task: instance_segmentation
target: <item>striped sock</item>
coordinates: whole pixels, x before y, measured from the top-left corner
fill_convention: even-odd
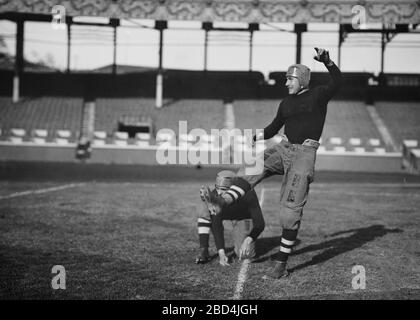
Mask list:
[[[197,223],[199,238],[200,248],[209,247],[209,236],[210,232],[211,224],[210,220],[203,218],[198,218]]]
[[[274,256],[275,260],[282,262],[287,262],[289,256],[292,250],[294,244],[297,237],[298,230],[283,229],[283,230],[279,252]]]

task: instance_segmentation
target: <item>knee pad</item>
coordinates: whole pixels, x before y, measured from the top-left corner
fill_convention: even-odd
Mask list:
[[[300,223],[302,216],[303,208],[291,208],[284,206],[280,209],[280,222],[282,229],[298,230],[300,225]]]

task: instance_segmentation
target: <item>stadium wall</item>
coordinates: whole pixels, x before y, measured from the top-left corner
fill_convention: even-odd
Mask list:
[[[274,72],[269,75],[270,79],[275,81],[274,85],[267,84],[261,72],[190,71],[180,70],[165,70],[164,75],[164,87],[163,92],[164,98],[184,99],[282,99],[288,94],[284,85],[285,72]],[[102,97],[155,97],[156,91],[156,71],[150,70],[142,72],[117,74],[116,75],[100,73],[53,73],[49,72],[23,73],[21,80],[21,96],[68,96],[79,97],[83,96]],[[409,101],[408,100],[420,101],[420,91],[413,81],[417,79],[415,75],[387,75],[387,81],[382,81],[380,85],[368,85],[369,81],[374,75],[366,73],[343,73],[344,83],[335,98],[337,99],[374,101],[378,99]],[[13,71],[0,71],[0,96],[12,96]],[[313,72],[311,76],[311,86],[328,83],[329,79],[329,74]],[[409,79],[401,82],[390,81],[394,79]],[[385,85],[389,82],[390,86]]]
[[[17,162],[29,164],[33,162],[50,163],[64,163],[100,165],[116,165],[120,166],[131,165],[144,165],[156,167],[161,167],[156,158],[157,146],[151,146],[147,148],[134,146],[130,147],[110,146],[102,146],[93,148],[92,153],[90,158],[82,161],[75,158],[76,144],[71,144],[60,146],[52,143],[36,146],[30,143],[22,143],[18,145],[6,142],[0,143],[0,161],[4,166],[11,163]],[[325,170],[330,171],[371,172],[382,173],[399,173],[403,172],[401,168],[401,153],[389,153],[381,155],[370,153],[360,154],[349,152],[340,154],[336,152],[331,152],[325,151],[317,153],[316,169],[321,171]],[[226,161],[225,150],[212,150],[208,152],[208,159],[219,159],[220,165],[203,165],[198,167],[220,167],[226,166],[239,167],[236,165],[229,165],[229,161]],[[177,161],[178,164],[180,159],[187,159],[186,150],[179,150],[174,147]],[[186,161],[178,167],[185,167],[196,168],[198,165],[188,164]],[[168,163],[172,165],[177,163]]]

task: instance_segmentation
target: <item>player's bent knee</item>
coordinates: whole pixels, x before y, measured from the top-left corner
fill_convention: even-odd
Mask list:
[[[303,208],[294,208],[282,207],[280,211],[280,221],[282,229],[298,230],[302,216]]]

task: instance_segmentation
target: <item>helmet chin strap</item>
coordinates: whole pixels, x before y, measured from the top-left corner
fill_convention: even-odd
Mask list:
[[[295,94],[297,95],[301,94],[307,91],[308,90],[310,90],[306,87],[301,86],[301,89]]]

